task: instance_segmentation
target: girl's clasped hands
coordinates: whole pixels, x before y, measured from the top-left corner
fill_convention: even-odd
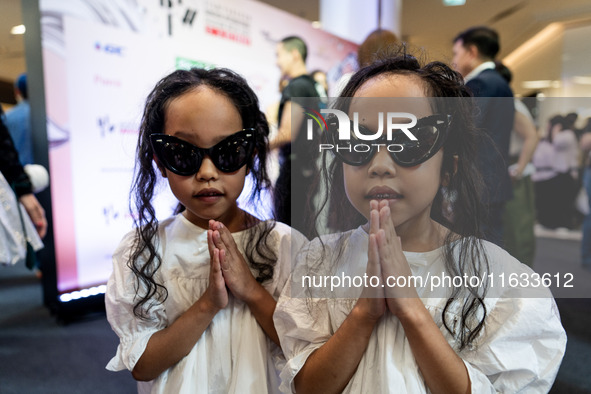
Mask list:
[[[400,238],[397,234],[391,218],[391,211],[387,200],[370,200],[369,238],[367,275],[370,279],[363,291],[357,303],[356,308],[370,319],[377,321],[388,310],[394,315],[399,317],[410,312],[417,307],[416,302],[420,302],[416,290],[408,279],[412,274],[409,265],[403,252]],[[402,287],[393,286],[391,280],[401,276],[408,278],[397,283],[404,283],[408,286]]]
[[[210,220],[207,235],[208,246],[211,261],[210,282],[209,286],[204,296],[209,297],[211,305],[221,309],[226,308],[228,301],[228,290],[232,293],[234,297],[247,303],[255,295],[257,291],[265,291],[256,281],[249,268],[242,254],[239,250],[229,230],[220,221]]]

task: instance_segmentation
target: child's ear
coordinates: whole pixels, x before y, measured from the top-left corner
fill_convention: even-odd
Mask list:
[[[159,162],[156,156],[154,154],[153,156],[153,160],[156,164],[163,178],[167,178],[166,172],[164,168]]]
[[[458,169],[458,165],[459,157],[458,155],[453,155],[453,175],[448,172],[446,172],[442,179],[441,186],[446,187],[448,187],[451,179],[451,176],[456,174]]]

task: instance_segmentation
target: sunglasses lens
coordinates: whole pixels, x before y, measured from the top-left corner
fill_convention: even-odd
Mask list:
[[[201,164],[201,156],[192,147],[182,143],[170,142],[165,145],[163,150],[164,158],[164,161],[170,165],[172,171],[182,175],[187,174],[193,174],[198,171]]]
[[[159,137],[154,136],[152,140],[153,142],[154,149],[159,160],[167,169],[179,175],[191,175],[197,172],[201,164],[201,155],[189,144],[177,139],[169,138],[167,136]]]
[[[401,144],[403,148],[400,152],[395,153],[394,158],[397,163],[403,166],[412,166],[417,165],[425,161],[434,155],[439,150],[435,147],[439,145],[443,130],[448,126],[443,117],[435,115],[420,120],[417,126],[409,130],[417,139],[416,141],[410,140],[402,132],[395,135],[392,143]]]
[[[253,139],[253,132],[247,130],[246,132],[235,135],[223,141],[217,145],[212,153],[212,159],[217,167],[222,171],[227,172],[233,172],[245,165],[252,154],[254,144]]]
[[[338,129],[332,129],[332,139],[335,147],[334,152],[344,163],[351,165],[362,165],[372,158],[373,152],[367,142],[358,138],[355,132],[351,132],[351,140],[339,140],[338,135]],[[371,135],[371,132],[367,129],[360,125],[359,128],[359,133],[366,135]],[[351,123],[351,128],[354,126]]]
[[[400,152],[396,153],[396,158],[400,165],[412,165],[417,164],[430,153],[435,144],[436,144],[439,133],[436,127],[432,126],[421,126],[411,130],[417,139],[417,141],[408,140],[408,138],[404,135],[394,139],[394,143],[400,144],[404,147]]]

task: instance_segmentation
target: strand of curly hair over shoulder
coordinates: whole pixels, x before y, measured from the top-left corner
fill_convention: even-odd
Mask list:
[[[442,62],[425,63],[406,53],[406,47],[394,53],[390,53],[354,74],[335,103],[335,107],[347,113],[350,99],[366,81],[394,74],[416,76],[423,84],[425,97],[429,97],[434,113],[451,115],[450,131],[443,147],[443,160],[440,179],[448,179],[446,188],[439,187],[431,208],[431,218],[450,229],[444,241],[444,258],[446,268],[451,276],[475,275],[482,278],[489,269],[488,260],[481,241],[484,208],[481,202],[482,178],[476,166],[475,147],[479,132],[475,129],[472,117],[474,113],[473,101],[469,92],[464,85],[461,75]],[[442,313],[442,321],[448,332],[458,339],[460,350],[473,343],[484,326],[484,321],[487,314],[484,299],[488,282],[482,288],[454,287]],[[348,200],[343,180],[343,164],[324,150],[322,160],[322,173],[317,178],[317,185],[323,182],[323,189],[331,191],[319,205],[321,210],[328,206],[329,212],[328,220],[331,230],[342,232],[364,224],[366,220]],[[459,322],[449,317],[448,310],[459,302]],[[453,215],[449,215],[446,205],[451,203]],[[453,195],[452,203],[446,196]],[[342,212],[352,212],[344,216]]]
[[[154,133],[163,133],[168,105],[174,99],[192,90],[205,86],[226,96],[233,103],[240,115],[243,128],[255,128],[255,154],[246,164],[253,182],[253,191],[250,197],[251,203],[260,200],[261,190],[272,187],[266,169],[269,128],[264,114],[260,111],[258,98],[242,77],[228,69],[216,69],[208,70],[195,68],[190,70],[178,70],[161,79],[147,97],[138,137],[137,158],[134,180],[131,190],[130,208],[134,221],[136,235],[128,265],[136,277],[136,287],[137,301],[134,307],[134,314],[141,318],[147,318],[147,311],[154,302],[162,302],[169,296],[165,286],[157,281],[157,273],[163,263],[157,251],[159,228],[155,209],[152,203],[158,181],[158,172],[153,159],[154,155],[149,136]],[[248,238],[243,245],[247,261],[258,273],[256,280],[261,283],[272,278],[276,259],[274,251],[267,247],[267,241],[275,222],[268,221],[259,226],[254,226],[255,219],[247,215],[249,222],[245,225],[249,229]],[[184,211],[184,207],[180,205],[176,212]]]

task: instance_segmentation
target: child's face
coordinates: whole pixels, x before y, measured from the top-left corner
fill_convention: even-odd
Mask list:
[[[370,200],[388,199],[394,224],[399,231],[404,230],[404,226],[415,225],[421,221],[430,219],[430,208],[441,183],[440,174],[443,157],[442,149],[424,163],[411,167],[402,167],[395,163],[386,150],[380,149],[367,164],[360,166],[343,165],[345,188],[348,198],[352,204],[364,217],[369,218]],[[387,75],[374,78],[364,83],[354,97],[425,97],[422,83],[416,76],[394,75]],[[381,108],[372,101],[370,111],[362,109],[363,103],[351,105],[349,117],[356,111],[360,113],[360,119],[368,119],[360,122],[371,130],[378,130],[378,112],[403,112],[412,113],[419,119],[433,114],[428,100],[418,100],[398,101],[401,107],[389,108],[385,99]],[[407,121],[400,119],[401,124]]]
[[[187,176],[178,175],[163,168],[163,175],[168,178],[169,185],[174,195],[186,208],[185,217],[193,223],[203,228],[208,228],[208,219],[214,219],[222,222],[233,232],[241,217],[236,201],[243,189],[246,173],[246,165],[232,173],[222,172],[214,165],[209,156],[205,156],[197,173]],[[241,117],[232,102],[225,96],[203,85],[174,99],[169,104],[165,114],[164,133],[174,136],[202,148],[209,148],[243,128]]]

